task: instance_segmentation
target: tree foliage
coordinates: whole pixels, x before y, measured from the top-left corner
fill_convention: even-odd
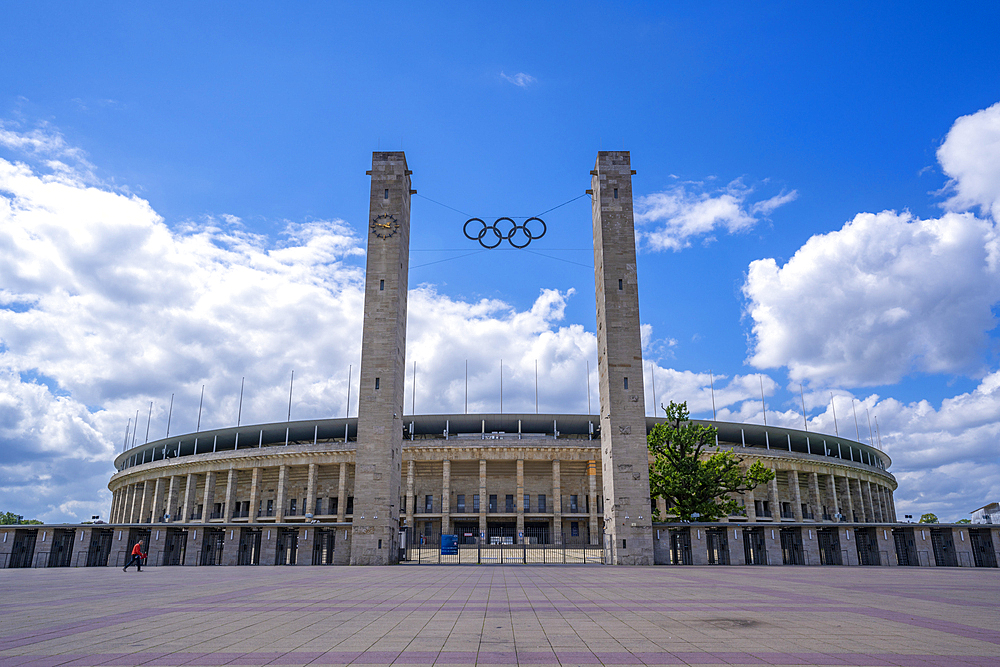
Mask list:
[[[774,472],[757,461],[744,470],[741,459],[730,450],[716,451],[704,457],[706,446],[715,446],[717,429],[690,422],[686,402],[678,403],[671,402],[666,409],[667,421],[654,426],[647,437],[648,447],[655,459],[650,467],[650,484],[651,498],[665,498],[668,512],[683,521],[690,521],[695,513],[701,521],[714,521],[739,511],[741,505],[728,494],[735,493],[740,494],[774,478]]]
[[[0,512],[0,525],[13,525],[17,524],[38,525],[42,525],[43,522],[36,520],[27,520],[21,519],[20,522],[18,516],[11,512]]]
[[[923,524],[927,524],[938,523],[939,521],[938,517],[932,513],[925,513],[919,518],[919,523]]]

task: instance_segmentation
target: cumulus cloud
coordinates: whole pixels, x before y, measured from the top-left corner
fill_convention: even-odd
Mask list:
[[[792,380],[855,386],[895,383],[911,372],[948,373],[973,373],[982,370],[987,332],[997,324],[991,309],[1000,295],[1000,250],[995,226],[970,214],[949,213],[938,219],[920,220],[907,213],[884,212],[877,214],[860,214],[838,231],[811,237],[781,268],[772,258],[751,262],[743,289],[755,343],[750,362],[761,369],[787,366]]]
[[[536,78],[531,75],[521,72],[511,75],[506,74],[502,71],[499,75],[505,80],[514,85],[522,88],[526,88],[536,82]]]
[[[758,201],[749,201],[754,190],[737,180],[718,190],[710,190],[701,182],[685,182],[663,191],[638,197],[635,202],[635,218],[637,223],[652,227],[646,230],[638,229],[637,236],[652,250],[677,250],[690,246],[692,239],[700,237],[712,241],[716,232],[721,230],[731,234],[747,231],[779,207],[797,199],[797,191],[783,192],[770,198]]]
[[[890,384],[912,373],[984,374],[989,333],[997,324],[992,308],[1000,299],[1000,245],[996,221],[962,210],[976,205],[986,214],[996,216],[1000,190],[1000,104],[983,111],[957,120],[937,154],[945,171],[952,179],[948,187],[956,194],[944,204],[950,211],[938,219],[918,219],[906,212],[861,213],[835,232],[813,236],[780,268],[774,258],[751,262],[743,289],[752,326],[753,340],[750,362],[759,368],[787,367],[792,380],[855,386]]]
[[[1000,102],[986,109],[957,119],[937,153],[938,160],[943,170],[951,179],[945,189],[954,193],[945,203],[946,210],[962,211],[978,207],[984,216],[989,215],[996,221],[1000,221]]]

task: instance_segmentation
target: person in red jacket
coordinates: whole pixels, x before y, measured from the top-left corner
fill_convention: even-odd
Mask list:
[[[146,554],[142,552],[142,541],[135,543],[131,553],[132,559],[124,566],[123,571],[127,571],[128,567],[135,563],[137,572],[141,572],[142,559],[146,558]]]

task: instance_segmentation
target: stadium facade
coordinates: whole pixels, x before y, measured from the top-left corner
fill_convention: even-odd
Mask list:
[[[875,446],[846,438],[778,427],[710,421],[718,430],[718,448],[732,448],[748,466],[758,460],[776,472],[775,479],[739,497],[743,510],[719,523],[687,525],[656,523],[649,488],[646,432],[658,420],[645,415],[629,152],[599,152],[592,176],[600,411],[598,415],[514,414],[404,415],[403,394],[411,175],[402,152],[373,153],[358,417],[241,426],[180,435],[135,446],[116,457],[109,526],[42,529],[42,550],[38,550],[38,529],[5,529],[0,554],[7,566],[117,563],[137,539],[147,542],[154,564],[389,564],[432,548],[440,561],[442,536],[456,536],[459,562],[475,548],[477,561],[523,562],[556,549],[564,560],[640,565],[660,563],[948,564],[996,564],[997,535],[955,527],[928,529],[896,523],[890,458]]]

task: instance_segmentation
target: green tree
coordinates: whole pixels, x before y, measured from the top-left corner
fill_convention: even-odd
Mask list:
[[[964,518],[954,522],[957,524],[971,524],[971,519],[965,518]]]
[[[20,524],[35,525],[43,525],[43,522],[36,520],[22,520],[18,521],[18,516],[11,512],[0,512],[0,525],[12,525],[20,523]]]
[[[690,521],[695,513],[704,521],[714,521],[739,511],[741,505],[727,494],[734,493],[740,494],[774,478],[774,472],[756,461],[745,470],[741,467],[742,459],[729,450],[716,451],[707,456],[706,447],[715,447],[717,429],[690,422],[686,402],[678,403],[671,402],[665,409],[668,421],[654,426],[647,437],[648,447],[655,459],[650,467],[650,484],[651,498],[665,498],[668,512],[683,521]],[[654,517],[664,519],[654,510]]]
[[[927,524],[938,523],[939,521],[938,517],[932,513],[925,513],[919,518],[919,523],[923,524]]]

